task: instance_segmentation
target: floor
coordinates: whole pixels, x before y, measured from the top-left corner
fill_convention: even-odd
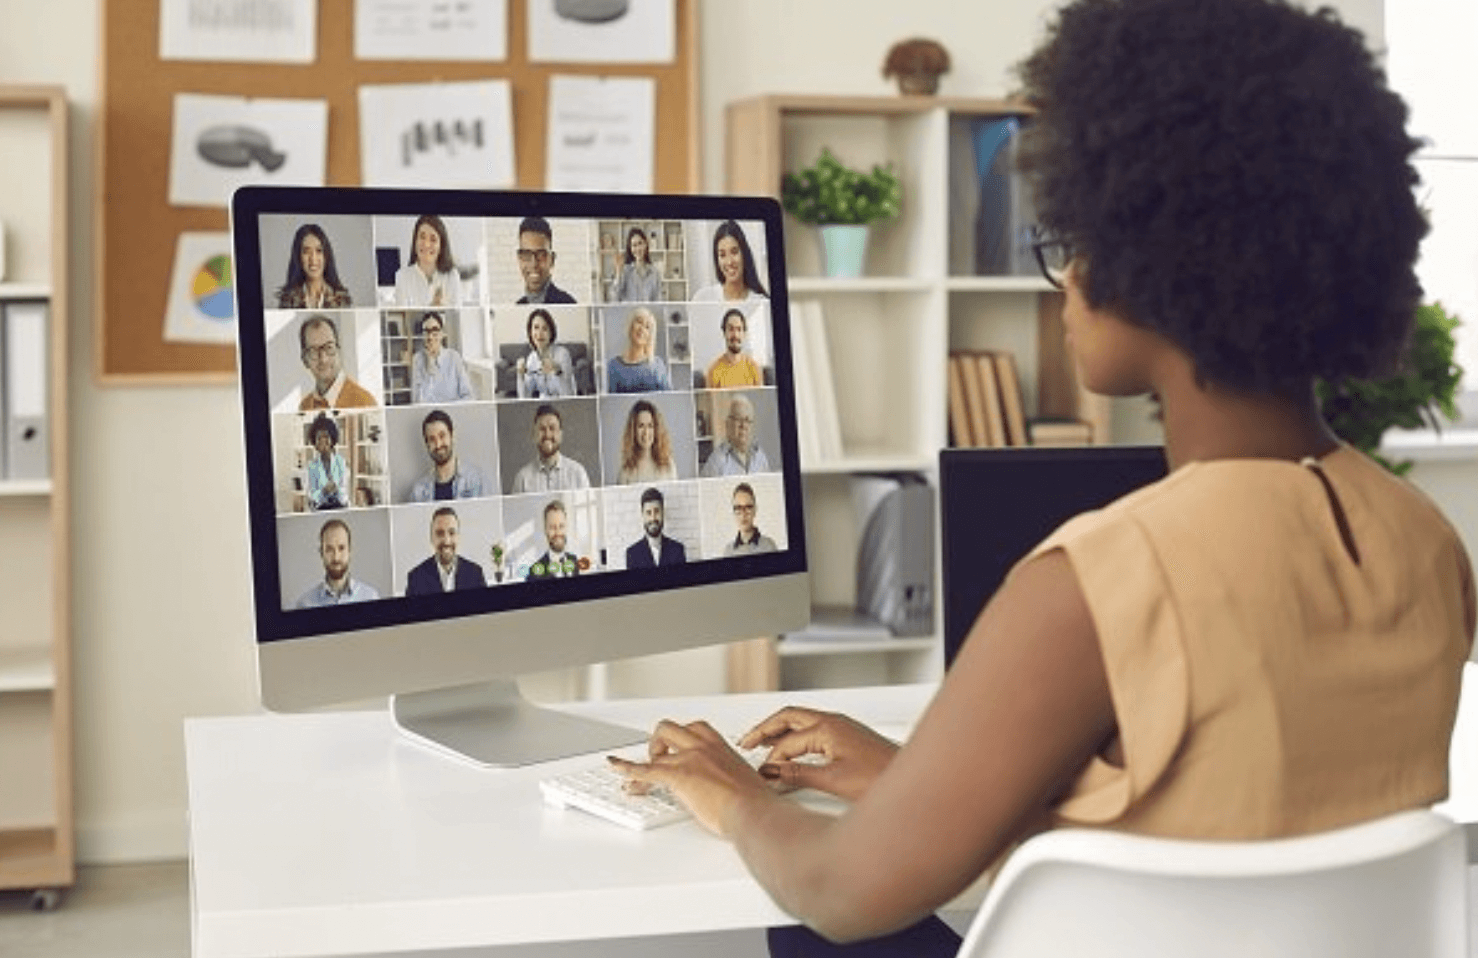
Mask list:
[[[59,907],[49,912],[31,911],[30,893],[0,891],[0,956],[16,958],[190,958],[188,871],[185,861],[175,862],[83,867],[78,870],[77,884],[63,895]]]

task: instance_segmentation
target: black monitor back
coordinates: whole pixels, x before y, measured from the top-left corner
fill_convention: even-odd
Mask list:
[[[1096,446],[1063,448],[947,449],[940,453],[940,479],[946,668],[951,665],[976,618],[1016,562],[1062,523],[1080,513],[1103,506],[1133,490],[1163,477],[1168,473],[1162,446]]]

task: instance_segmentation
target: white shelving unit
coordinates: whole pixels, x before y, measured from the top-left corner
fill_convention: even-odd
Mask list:
[[[8,480],[0,469],[0,610],[0,778],[0,889],[30,890],[34,907],[51,908],[74,879],[71,749],[69,527],[67,404],[67,105],[62,87],[0,86],[0,215],[5,219],[8,281],[0,283],[0,338],[10,304],[45,304],[47,358],[36,374],[45,376],[49,477]],[[0,366],[0,390],[6,386],[7,366]]]
[[[851,280],[823,277],[816,229],[787,217],[785,238],[790,302],[812,299],[821,301],[831,368],[848,372],[835,381],[844,452],[837,460],[803,463],[813,601],[817,606],[854,604],[857,555],[864,520],[853,513],[852,486],[860,476],[883,473],[919,474],[936,487],[937,455],[948,443],[947,363],[950,350],[1008,350],[1016,356],[1027,415],[1072,415],[1095,423],[1095,441],[1108,441],[1108,406],[1082,407],[1061,341],[1061,298],[1038,272],[1001,276],[974,276],[974,217],[979,204],[971,126],[978,119],[1026,116],[1030,110],[1010,101],[916,97],[767,96],[734,102],[727,109],[727,188],[734,193],[778,195],[782,173],[809,166],[825,147],[855,169],[890,163],[902,181],[903,207],[898,219],[872,228],[865,276]],[[935,634],[923,639],[888,639],[865,643],[758,640],[734,645],[729,656],[729,687],[738,690],[916,681],[936,677],[942,669],[942,610],[935,571]]]

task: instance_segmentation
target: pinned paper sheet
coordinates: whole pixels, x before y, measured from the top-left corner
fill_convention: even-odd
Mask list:
[[[234,302],[234,272],[231,259],[231,236],[225,232],[182,232],[178,238],[164,327],[164,340],[168,342],[212,343],[235,344],[237,327]]]
[[[509,189],[515,185],[511,89],[506,79],[474,82],[363,86],[359,87],[360,147],[363,185],[371,187],[429,187],[486,189]]]
[[[654,181],[655,81],[650,78],[605,78],[556,75],[550,81],[546,189],[556,191],[614,192],[651,193]]]
[[[527,0],[530,62],[581,63],[672,63],[676,54],[675,0]]]
[[[318,0],[160,0],[160,59],[249,62],[310,63],[315,57]]]
[[[248,99],[243,97],[184,93],[175,95],[170,164],[169,201],[173,205],[226,207],[235,187],[250,184],[321,186],[325,183],[328,103],[320,100]]]
[[[355,57],[362,59],[387,60],[424,60],[498,62],[507,59],[507,0],[355,0]]]

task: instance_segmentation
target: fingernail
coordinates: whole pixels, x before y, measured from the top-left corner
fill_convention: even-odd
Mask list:
[[[761,777],[767,780],[778,780],[781,776],[781,770],[775,765],[766,763],[760,766],[757,770]]]

